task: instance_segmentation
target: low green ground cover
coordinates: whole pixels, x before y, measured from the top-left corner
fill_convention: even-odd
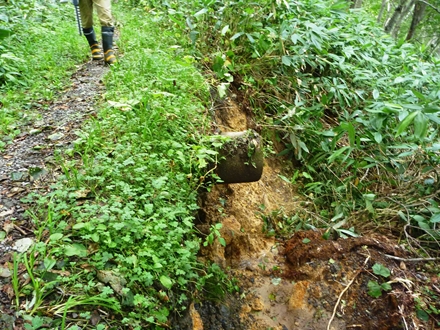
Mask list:
[[[118,22],[120,63],[112,67],[105,78],[106,90],[98,117],[84,124],[84,128],[77,132],[78,138],[74,143],[75,147],[56,155],[64,174],[48,195],[29,197],[37,206],[31,214],[36,228],[37,241],[29,255],[15,255],[14,288],[17,296],[33,296],[35,300],[20,312],[32,323],[72,329],[88,327],[102,329],[108,327],[142,329],[166,324],[171,314],[184,311],[194,293],[209,288],[213,294],[221,295],[229,283],[216,265],[202,265],[195,259],[202,240],[194,228],[194,218],[197,212],[197,196],[207,163],[215,159],[216,154],[210,141],[205,138],[210,126],[204,105],[209,99],[209,89],[204,79],[194,66],[194,58],[188,54],[180,31],[163,29],[159,16],[145,16],[145,11],[115,6],[114,11]],[[18,264],[25,264],[27,276],[32,278],[31,282],[23,287],[18,277]],[[113,315],[96,323],[92,311],[101,306]],[[82,53],[77,49],[84,45],[71,45],[74,52]],[[79,316],[72,320],[72,312]]]

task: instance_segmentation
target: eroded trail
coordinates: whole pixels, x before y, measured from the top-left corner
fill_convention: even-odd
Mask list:
[[[71,76],[71,86],[61,93],[58,99],[48,104],[41,102],[37,110],[39,119],[22,128],[22,133],[11,142],[0,156],[0,229],[6,233],[6,237],[0,244],[0,314],[7,315],[14,313],[10,308],[11,295],[10,274],[7,265],[11,260],[11,251],[24,251],[28,242],[33,238],[33,225],[29,217],[25,213],[27,205],[23,200],[29,193],[44,194],[50,190],[50,186],[63,171],[55,159],[57,150],[70,148],[77,137],[75,133],[85,119],[95,114],[95,104],[104,90],[102,79],[108,68],[103,63],[89,62],[80,66],[77,72]],[[2,324],[0,319],[0,329],[7,329]]]
[[[404,257],[404,253],[396,243],[382,236],[324,240],[322,231],[307,231],[299,232],[286,241],[278,241],[268,235],[268,222],[275,223],[284,216],[288,218],[304,210],[311,201],[306,202],[296,194],[292,185],[283,180],[281,176],[289,177],[292,172],[291,164],[270,154],[266,159],[262,178],[257,182],[249,183],[216,185],[212,190],[201,196],[201,210],[197,229],[208,235],[211,224],[223,223],[221,231],[227,244],[224,248],[218,243],[201,250],[201,259],[215,261],[239,280],[242,291],[223,304],[202,303],[192,307],[192,329],[249,329],[253,330],[274,329],[284,330],[353,329],[401,329],[403,325],[408,329],[420,328],[413,316],[414,308],[412,294],[417,277],[413,265],[388,258],[385,254]],[[245,105],[240,103],[243,98],[225,100],[216,110],[214,121],[221,132],[256,129]],[[369,281],[387,282],[372,273],[372,265],[379,263],[390,269],[393,276],[392,291],[383,293],[378,299],[367,294]]]

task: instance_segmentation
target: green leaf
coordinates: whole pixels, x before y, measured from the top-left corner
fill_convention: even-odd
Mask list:
[[[226,242],[224,238],[220,237],[217,239],[219,239],[219,243],[224,247],[226,247]]]
[[[291,60],[291,56],[282,56],[282,63],[287,66],[290,66],[292,64]]]
[[[368,193],[370,194],[363,194],[363,197],[365,200],[374,201],[376,197],[376,195],[372,193]]]
[[[164,275],[163,274],[160,278],[160,281],[162,285],[168,289],[172,289],[170,288],[174,285],[173,284],[172,280],[168,277]]]
[[[376,101],[378,99],[380,94],[378,90],[376,89],[374,89],[373,92],[373,97]]]
[[[427,322],[429,321],[429,314],[427,314],[424,310],[417,308],[416,313],[417,317],[421,320]]]
[[[365,199],[366,210],[367,208],[368,212],[374,214],[375,212],[375,210],[372,203],[370,202],[372,201],[366,200]]]
[[[434,106],[428,106],[424,108],[423,109],[423,113],[433,114],[436,113],[436,114],[440,113],[440,107]]]
[[[6,38],[10,36],[12,33],[11,31],[6,29],[0,28],[0,39]]]
[[[226,27],[225,25],[221,31],[221,35],[224,36],[227,32],[229,29],[229,25],[226,25]]]
[[[307,238],[305,238],[301,241],[305,244],[307,244],[311,242],[311,240]]]
[[[327,159],[330,164],[332,162],[344,153],[345,151],[350,149],[350,146],[344,146],[336,151],[331,155]]]
[[[71,229],[76,229],[76,230],[84,228],[86,225],[84,222],[79,222],[81,223],[77,223],[71,227],[73,228]]]
[[[152,181],[152,186],[156,189],[160,189],[164,186],[168,179],[168,177],[164,176],[162,176]]]
[[[64,252],[66,256],[73,256],[86,257],[87,255],[87,250],[85,246],[81,244],[76,243],[72,243],[74,244],[64,246],[66,247]]]
[[[399,125],[397,128],[396,137],[402,134],[412,122],[416,116],[420,113],[419,111],[415,111],[411,113],[399,124]]]
[[[94,242],[98,242],[99,240],[99,234],[95,232],[95,234],[94,232],[91,236],[91,238]]]
[[[226,96],[228,88],[229,88],[229,83],[222,83],[217,86],[218,93],[220,98],[224,98]]]
[[[307,179],[312,180],[313,180],[313,178],[310,174],[306,172],[302,172],[302,176]]]
[[[350,230],[343,229],[339,229],[337,230],[340,235],[344,234],[351,237],[359,237],[359,235],[355,233],[353,228],[348,229]]]
[[[414,135],[420,139],[425,137],[427,133],[428,125],[428,118],[424,115],[422,113],[418,113],[414,120]]]
[[[381,296],[382,294],[382,289],[380,285],[375,281],[372,281],[370,280],[367,285],[368,289],[368,295],[369,295],[374,298],[377,298]]]
[[[427,98],[421,93],[414,89],[413,88],[412,92],[416,97],[423,101],[424,100]]]
[[[194,17],[198,17],[208,12],[208,9],[204,8],[202,9],[196,13],[195,12]]]
[[[32,320],[32,329],[38,329],[43,326],[44,322],[44,319],[38,316],[35,316]]]
[[[62,233],[55,233],[51,235],[50,236],[50,241],[53,242],[54,242],[60,239],[64,236]]]
[[[238,38],[244,34],[243,32],[241,32],[234,34],[230,39],[230,40],[234,40]]]
[[[381,288],[385,291],[391,291],[392,289],[391,285],[389,284],[391,283],[386,282],[381,284]]]
[[[355,143],[355,130],[353,125],[349,122],[344,122],[340,124],[340,126],[343,130],[347,132],[349,138],[350,146],[353,147]]]
[[[145,321],[152,323],[154,323],[155,319],[154,321],[154,317],[151,316],[151,317],[146,318]]]
[[[389,269],[381,264],[379,263],[375,263],[377,264],[373,265],[372,269],[374,273],[374,274],[382,276],[386,278],[388,278],[389,277],[391,273]]]
[[[375,132],[373,135],[375,140],[377,143],[381,143],[383,138],[381,134],[379,132]]]
[[[45,258],[43,262],[45,270],[47,271],[52,269],[55,265],[56,264],[56,260],[47,258]]]
[[[438,214],[435,214],[431,217],[430,222],[433,223],[439,223],[440,221],[440,213],[436,213]]]

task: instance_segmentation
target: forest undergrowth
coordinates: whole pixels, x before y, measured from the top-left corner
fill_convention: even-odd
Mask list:
[[[290,233],[300,230],[324,228],[326,237],[346,237],[378,232],[394,238],[412,254],[431,261],[438,257],[440,212],[439,187],[440,61],[412,44],[393,40],[365,12],[350,10],[347,3],[323,0],[285,1],[181,1],[130,0],[114,4],[119,40],[120,60],[105,77],[106,92],[100,101],[100,112],[78,132],[74,147],[58,155],[63,175],[48,194],[29,197],[35,205],[28,214],[33,221],[37,242],[28,253],[14,255],[11,264],[16,308],[30,319],[29,328],[40,321],[62,329],[122,327],[166,327],[171,313],[184,313],[195,293],[218,296],[238,289],[215,264],[202,264],[197,259],[199,245],[219,238],[218,227],[213,227],[208,237],[201,237],[192,225],[197,211],[197,192],[200,187],[208,188],[216,180],[206,181],[207,164],[217,161],[218,142],[205,137],[211,133],[209,112],[213,87],[219,99],[227,97],[230,89],[241,90],[252,113],[268,153],[273,151],[269,137],[275,132],[277,141],[286,147],[280,155],[289,159],[296,165],[296,172],[283,180],[297,186],[310,208],[295,215],[280,214],[278,221],[288,221]],[[86,57],[84,44],[72,35],[76,33],[71,9],[61,4],[29,0],[0,7],[1,30],[0,87],[2,93],[0,123],[1,148],[11,144],[23,125],[34,118],[33,108],[44,106],[62,86],[74,66]],[[430,292],[418,300],[416,306],[418,315],[423,321],[440,314],[435,292]],[[99,305],[115,316],[97,323],[91,310]],[[32,300],[33,304],[23,308],[22,299]],[[433,263],[431,269],[438,274],[438,264]]]

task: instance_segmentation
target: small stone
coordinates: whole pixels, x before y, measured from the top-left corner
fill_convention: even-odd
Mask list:
[[[0,218],[3,218],[14,213],[14,208],[11,209],[6,211],[0,212]]]
[[[17,240],[14,245],[14,249],[18,252],[21,253],[25,252],[32,246],[34,242],[33,239],[29,238],[23,238],[18,240]]]
[[[41,132],[41,129],[31,129],[29,132],[30,135],[33,135],[37,134]]]
[[[8,221],[9,222],[5,222],[3,226],[3,230],[7,233],[5,234],[9,234],[15,227],[13,223]]]
[[[22,181],[26,178],[27,174],[26,172],[12,172],[11,175],[11,180],[14,181]]]
[[[264,304],[259,296],[250,303],[250,307],[255,311],[260,311],[264,309]]]
[[[292,294],[289,300],[289,309],[293,310],[300,309],[306,306],[307,302],[307,290],[309,286],[309,282],[305,281],[301,281],[295,283]]]
[[[64,137],[64,134],[62,133],[56,133],[49,135],[48,138],[49,139],[53,141],[59,140],[60,139]]]
[[[11,273],[9,269],[8,268],[4,268],[0,267],[0,277],[6,278],[11,276]]]

